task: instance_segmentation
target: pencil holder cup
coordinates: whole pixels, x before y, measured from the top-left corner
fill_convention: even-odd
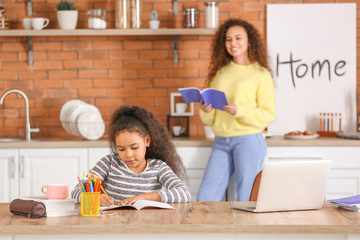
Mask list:
[[[81,215],[86,217],[99,216],[100,214],[100,192],[82,192],[81,195]]]

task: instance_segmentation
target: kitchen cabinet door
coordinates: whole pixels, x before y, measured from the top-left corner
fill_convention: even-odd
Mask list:
[[[104,147],[100,148],[89,148],[89,150],[88,154],[89,158],[88,163],[89,169],[92,169],[97,162],[102,158],[107,155],[110,154],[110,148],[108,147]]]
[[[211,151],[211,147],[177,147],[176,149],[182,160],[187,170],[188,178],[188,184],[192,199],[192,201],[196,201],[197,195],[202,179]]]
[[[47,149],[20,149],[19,156],[19,196],[25,196],[44,195],[41,191],[41,187],[48,184],[66,184],[70,186],[70,192],[77,183],[78,183],[77,176],[81,176],[88,170],[87,161],[87,148],[51,148]]]
[[[0,180],[1,184],[0,193],[0,202],[4,203],[5,202],[9,202],[13,199],[18,195],[18,174],[17,169],[18,165],[18,149],[0,149]]]

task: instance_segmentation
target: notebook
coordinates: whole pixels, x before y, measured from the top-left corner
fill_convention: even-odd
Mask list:
[[[325,195],[328,175],[330,170],[331,160],[305,160],[303,161],[287,161],[265,162],[263,168],[256,205],[240,206],[233,206],[232,208],[254,212],[266,212],[283,211],[304,210],[319,209],[323,207],[325,200]]]

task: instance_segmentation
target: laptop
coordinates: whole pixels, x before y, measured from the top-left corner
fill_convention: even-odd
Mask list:
[[[323,207],[325,200],[325,195],[328,175],[330,170],[331,162],[330,160],[304,160],[302,161],[286,161],[266,162],[263,164],[263,168],[256,205],[231,206],[232,208],[242,210],[254,212],[266,212],[285,211],[304,210],[319,209]]]

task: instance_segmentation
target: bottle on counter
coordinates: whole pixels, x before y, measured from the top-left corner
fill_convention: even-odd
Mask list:
[[[106,29],[107,24],[106,21],[106,13],[105,9],[90,9],[87,13],[89,14],[88,23],[88,28],[91,29]]]
[[[217,4],[217,2],[205,2],[205,28],[216,28],[218,27],[219,19],[219,10]]]

